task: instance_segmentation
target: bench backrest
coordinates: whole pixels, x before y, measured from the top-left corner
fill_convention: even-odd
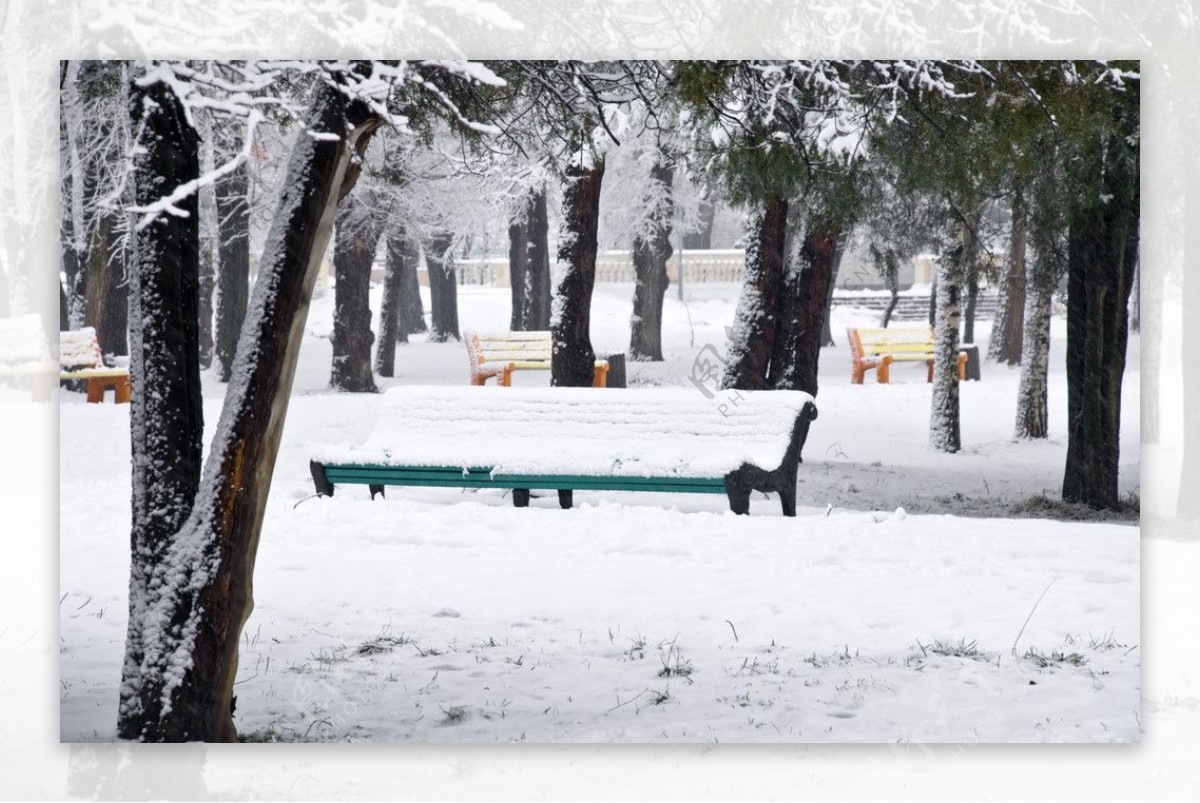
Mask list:
[[[714,400],[690,388],[640,388],[616,390],[585,388],[399,386],[385,393],[378,422],[372,435],[360,445],[327,448],[313,458],[327,464],[444,466],[494,468],[500,473],[667,477],[721,477],[747,463],[769,471],[781,466],[801,415],[806,422],[816,415],[811,396],[798,391],[726,391]]]
[[[60,352],[59,356],[60,368],[65,371],[104,367],[103,359],[94,327],[83,327],[77,330],[61,332],[59,338]]]
[[[53,365],[46,337],[42,325],[40,316],[33,314],[18,317],[0,319],[0,367],[12,369],[28,366]]]
[[[848,328],[847,331],[851,347],[857,357],[879,354],[920,354],[932,352],[934,345],[934,334],[931,327],[920,327],[888,328]]]
[[[530,332],[512,332],[492,334],[469,333],[467,339],[468,349],[472,351],[480,364],[486,363],[524,361],[547,361],[551,359],[552,346],[551,333],[547,331],[532,331]]]

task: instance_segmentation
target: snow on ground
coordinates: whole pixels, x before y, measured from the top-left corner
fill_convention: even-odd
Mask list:
[[[1054,321],[1050,441],[1034,444],[1011,441],[1018,373],[985,362],[983,382],[962,385],[964,452],[951,456],[928,450],[929,391],[922,366],[894,365],[892,385],[850,385],[845,325],[874,323],[875,316],[838,308],[833,320],[838,346],[824,350],[818,408],[800,471],[798,518],[782,519],[777,502],[755,495],[749,518],[730,515],[722,496],[576,492],[576,510],[561,511],[552,492],[519,511],[497,490],[389,489],[387,500],[368,501],[366,488],[348,488],[333,499],[313,498],[307,459],[323,445],[363,440],[375,425],[382,397],[328,391],[332,297],[314,300],[256,565],[256,606],[242,645],[236,721],[250,738],[397,741],[1130,741],[1139,738],[1139,529],[1123,524],[1010,518],[1014,504],[1058,489],[1066,453],[1062,321]],[[65,393],[61,408],[61,736],[64,741],[112,740],[125,626],[129,512],[128,407],[86,405]],[[706,345],[722,355],[737,288],[692,285],[686,307],[669,290],[664,315],[665,363],[629,365],[631,384],[688,387],[694,358]],[[466,384],[469,367],[460,343],[399,345],[397,384]],[[599,354],[623,351],[627,344],[630,287],[599,284],[593,308],[593,340]],[[1132,339],[1123,400],[1122,490],[1138,492],[1138,347]],[[508,319],[507,290],[461,286],[460,316],[464,330],[504,330]],[[224,388],[205,376],[206,421],[216,422]],[[545,385],[546,372],[517,373],[518,385]]]

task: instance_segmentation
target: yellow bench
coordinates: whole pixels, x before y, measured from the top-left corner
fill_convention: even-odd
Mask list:
[[[511,374],[518,370],[551,370],[552,339],[549,331],[511,332],[499,334],[466,333],[465,341],[470,365],[470,384],[483,386],[488,378],[496,377],[500,386],[511,386]],[[592,387],[606,387],[609,361],[601,359],[596,360]]]
[[[122,368],[109,368],[104,365],[94,327],[84,327],[78,330],[60,332],[60,380],[82,380],[86,383],[87,403],[103,403],[106,390],[112,388],[116,404],[129,403],[131,396],[131,386],[129,370]]]
[[[925,362],[927,366],[927,381],[932,383],[934,367],[934,333],[932,327],[890,329],[878,328],[848,328],[847,332],[852,353],[852,382],[863,385],[865,372],[875,368],[878,383],[890,383],[890,365],[894,362]],[[959,381],[965,380],[968,356],[965,351],[960,351],[957,358]]]

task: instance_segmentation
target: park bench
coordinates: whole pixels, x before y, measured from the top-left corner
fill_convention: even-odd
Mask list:
[[[470,367],[471,385],[484,385],[487,379],[496,377],[501,386],[510,386],[512,372],[519,370],[551,370],[552,339],[550,331],[532,331],[491,334],[466,333],[465,341]],[[606,387],[609,364],[607,360],[598,359],[595,363],[593,387]]]
[[[111,368],[104,365],[94,327],[83,327],[78,330],[60,332],[60,380],[80,380],[85,383],[88,403],[102,403],[107,389],[113,389],[115,404],[129,403],[131,396],[130,372],[124,368]]]
[[[643,388],[607,392],[589,388],[492,388],[400,386],[387,391],[375,431],[361,445],[326,448],[313,456],[310,467],[317,494],[332,495],[339,484],[369,485],[372,500],[387,485],[512,489],[515,507],[528,507],[531,489],[557,490],[561,508],[571,508],[573,490],[647,491],[725,494],[734,513],[747,514],[752,490],[779,492],[784,516],[795,516],[797,467],[809,427],[817,412],[810,395],[797,391],[727,391],[715,400],[688,389]]]
[[[863,384],[865,371],[876,368],[878,383],[890,383],[890,365],[895,362],[925,362],[927,366],[927,381],[932,383],[934,367],[934,333],[932,327],[882,328],[847,328],[852,355],[852,381],[856,384]],[[959,380],[965,380],[968,356],[965,351],[960,351],[957,359]]]
[[[49,401],[55,382],[54,376],[57,366],[52,358],[40,316],[32,314],[14,318],[0,319],[0,376],[27,379],[31,382],[34,401]]]

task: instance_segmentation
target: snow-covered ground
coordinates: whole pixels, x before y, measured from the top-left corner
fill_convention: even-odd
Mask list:
[[[1060,486],[1066,443],[1062,321],[1055,320],[1050,397],[1052,439],[1038,444],[1011,441],[1018,373],[985,362],[982,381],[962,385],[963,452],[952,456],[928,450],[929,391],[922,366],[895,366],[892,385],[853,386],[845,342],[823,352],[818,409],[800,468],[797,519],[781,518],[777,502],[755,495],[750,518],[732,516],[720,496],[576,492],[576,510],[562,511],[551,493],[521,511],[495,490],[389,489],[387,499],[368,502],[366,488],[347,488],[333,499],[313,498],[307,460],[324,445],[362,440],[375,426],[382,398],[328,391],[332,297],[314,301],[256,564],[255,609],[242,646],[236,721],[250,738],[397,741],[1132,741],[1140,734],[1139,532],[1129,524],[1020,518],[1015,508]],[[61,736],[64,741],[112,740],[125,626],[129,508],[128,409],[64,394],[61,406]],[[663,363],[629,365],[630,384],[688,387],[695,356],[708,345],[721,355],[737,294],[733,286],[696,286],[686,307],[667,291]],[[466,384],[467,359],[460,343],[398,346],[396,384]],[[628,340],[629,286],[599,284],[593,307],[593,341],[599,353],[623,352]],[[1122,491],[1138,493],[1138,342],[1131,339],[1123,400]],[[503,331],[508,322],[508,290],[460,286],[462,328]],[[217,421],[224,387],[205,376],[206,420]],[[876,318],[838,308],[833,331]],[[518,373],[516,384],[547,384],[546,373]]]

